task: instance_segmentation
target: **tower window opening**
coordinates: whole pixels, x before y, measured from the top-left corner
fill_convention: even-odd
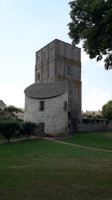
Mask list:
[[[67,64],[67,75],[71,75],[72,74],[71,65]]]
[[[37,77],[38,80],[40,80],[40,72],[38,72]]]
[[[44,111],[44,101],[40,101],[40,111]]]
[[[53,53],[53,45],[51,48],[51,53]]]
[[[64,110],[67,111],[67,101],[65,101],[64,104]]]

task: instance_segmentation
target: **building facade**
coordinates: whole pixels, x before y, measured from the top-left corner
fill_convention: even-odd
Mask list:
[[[43,135],[53,136],[66,135],[68,132],[68,98],[67,83],[65,82],[58,83],[35,83],[31,85],[25,89],[25,107],[24,120],[27,121],[33,122],[38,124],[39,128],[39,130],[43,132],[45,134]]]
[[[25,89],[25,107],[24,120],[27,121],[36,122],[39,126],[43,127],[43,133],[53,136],[63,134],[74,131],[74,126],[75,122],[80,120],[81,114],[81,49],[77,47],[73,47],[73,46],[69,44],[56,39],[38,51],[36,52],[35,75],[35,83]]]
[[[68,83],[68,113],[69,119],[79,119],[81,115],[81,49],[77,47],[73,47],[73,46],[69,44],[56,39],[38,51],[36,53],[35,74],[35,83],[51,83],[65,81],[65,79]]]

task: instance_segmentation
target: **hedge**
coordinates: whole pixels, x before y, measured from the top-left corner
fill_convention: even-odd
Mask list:
[[[3,136],[4,137],[8,140],[8,144],[10,141],[11,137],[15,136],[16,137],[23,136],[21,135],[27,136],[28,139],[31,135],[36,135],[38,132],[38,128],[37,124],[30,122],[22,122],[22,123],[17,121],[7,120],[2,120],[4,121],[0,121],[0,132]]]

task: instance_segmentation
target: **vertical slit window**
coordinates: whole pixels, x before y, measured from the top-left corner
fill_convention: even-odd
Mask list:
[[[40,101],[40,111],[44,111],[44,101]]]
[[[72,74],[71,65],[68,64],[67,67],[67,75],[71,75]]]

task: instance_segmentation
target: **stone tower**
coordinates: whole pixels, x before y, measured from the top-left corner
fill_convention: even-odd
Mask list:
[[[81,49],[77,47],[73,47],[73,46],[69,44],[56,39],[38,51],[36,53],[35,75],[35,83],[50,83],[62,81],[67,80],[68,84],[68,115],[70,120],[73,119],[80,119],[81,109]]]

